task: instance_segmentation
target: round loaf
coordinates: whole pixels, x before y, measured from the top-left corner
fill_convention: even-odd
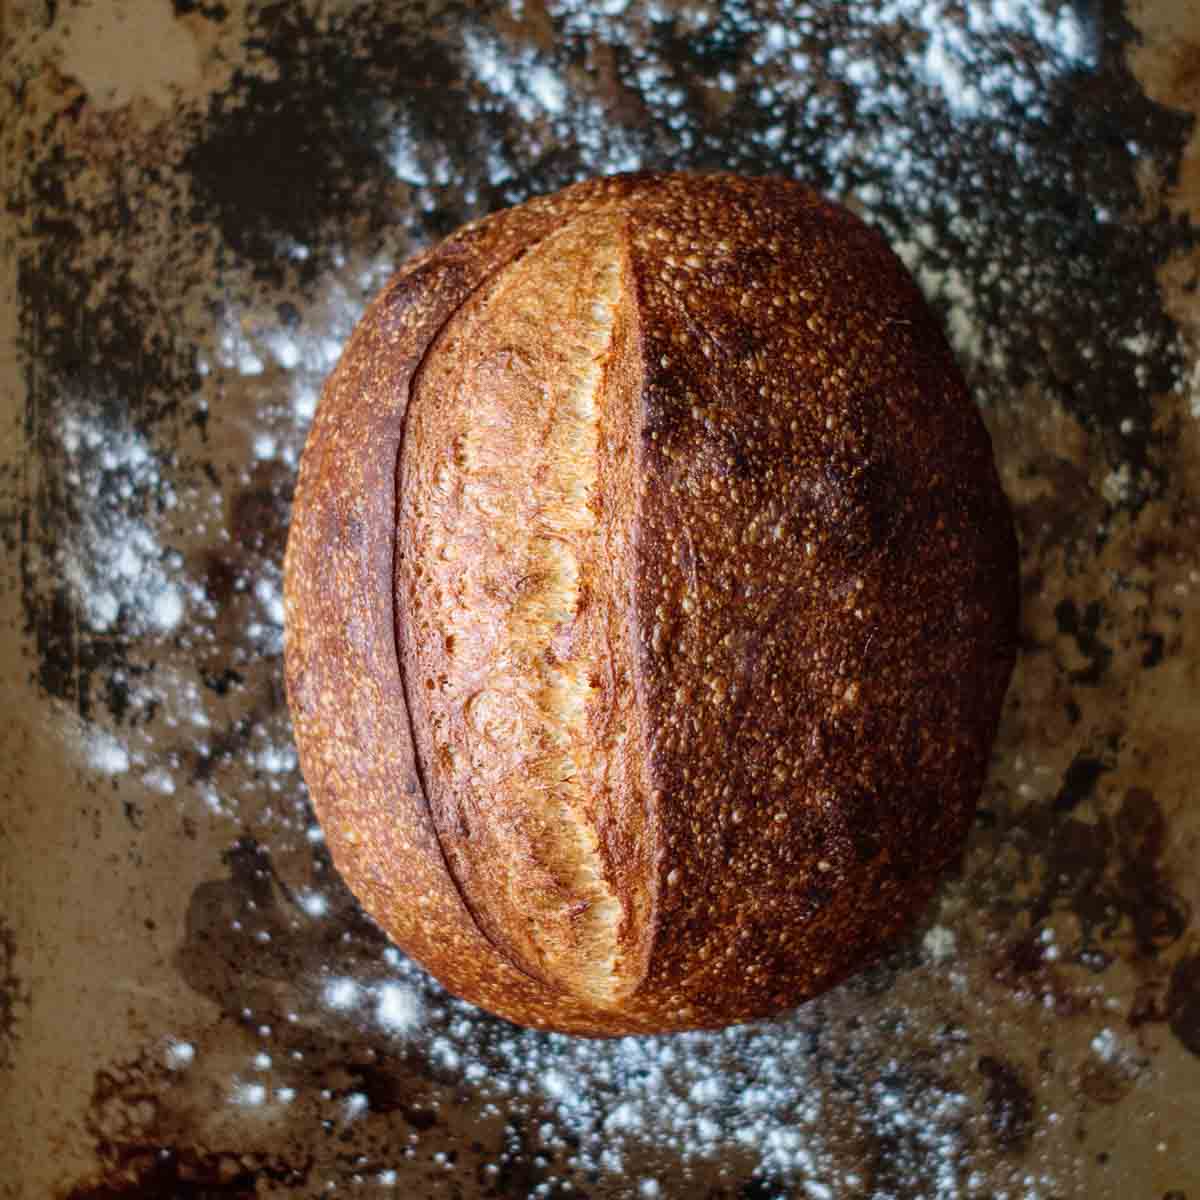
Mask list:
[[[1015,656],[1018,600],[1016,539],[985,431],[938,326],[904,268],[869,226],[801,185],[777,179],[643,174],[586,182],[471,224],[404,267],[368,309],[326,387],[303,455],[288,546],[285,583],[287,688],[303,770],[335,864],[382,929],[454,993],[517,1023],[602,1036],[715,1027],[776,1013],[817,994],[866,963],[913,923],[964,845]]]

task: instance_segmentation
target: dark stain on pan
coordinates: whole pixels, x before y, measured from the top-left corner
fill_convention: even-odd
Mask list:
[[[1200,954],[1192,954],[1178,961],[1172,974],[1168,992],[1166,1010],[1170,1029],[1181,1044],[1194,1055],[1200,1056]]]
[[[1021,826],[1032,854],[1044,862],[1044,883],[1028,905],[1034,933],[1016,942],[997,978],[1018,984],[1048,970],[1035,934],[1043,921],[1060,908],[1072,911],[1078,919],[1082,937],[1073,950],[1075,961],[1093,971],[1103,971],[1117,954],[1131,961],[1151,961],[1176,944],[1191,925],[1191,909],[1165,873],[1161,862],[1166,836],[1166,816],[1152,793],[1144,787],[1127,787],[1113,813],[1104,805],[1091,821],[1068,815],[1075,806],[1059,803],[1064,794],[1079,799],[1091,793],[1104,766],[1096,760],[1080,756],[1067,773],[1068,781],[1052,806],[1039,806],[1023,817]]]
[[[289,1155],[205,1146],[197,1136],[205,1105],[211,1105],[211,1096],[197,1097],[162,1065],[144,1057],[127,1062],[115,1063],[96,1072],[88,1107],[82,1123],[95,1144],[97,1168],[87,1177],[58,1191],[59,1200],[147,1200],[169,1197],[184,1200],[228,1200],[258,1195],[263,1183],[291,1191],[306,1184],[312,1156],[301,1147]]]
[[[164,1146],[136,1145],[102,1145],[99,1149],[105,1168],[104,1176],[96,1181],[78,1184],[62,1194],[62,1200],[196,1200],[251,1200],[259,1194],[257,1180],[267,1174],[263,1164],[243,1154],[229,1153],[200,1153]],[[284,1181],[296,1182],[292,1172],[284,1172]]]
[[[401,100],[424,136],[459,147],[461,158],[454,175],[460,177],[471,156],[475,119],[468,110],[461,72],[442,30],[463,20],[463,13],[448,6],[418,5],[402,20],[388,6],[364,5],[320,28],[303,6],[279,2],[258,7],[252,44],[275,64],[272,79],[239,72],[229,93],[214,98],[202,134],[183,160],[197,198],[193,221],[215,220],[228,246],[250,264],[261,278],[280,280],[289,242],[315,249],[304,270],[310,275],[326,267],[333,221],[354,219],[361,237],[411,218],[387,156]]]
[[[354,1089],[365,1095],[370,1111],[382,1114],[399,1112],[413,1129],[423,1133],[433,1129],[440,1119],[436,1110],[423,1104],[422,1097],[414,1094],[411,1065],[392,1056],[382,1056],[368,1062],[354,1064],[348,1067]]]
[[[0,915],[0,1073],[12,1067],[15,1047],[19,1036],[19,1009],[28,1005],[30,997],[28,991],[16,974],[16,943],[14,933],[5,919]]]
[[[380,955],[383,939],[332,878],[322,884],[333,910],[318,922],[304,919],[262,846],[243,838],[225,856],[226,877],[195,888],[177,961],[191,985],[222,1008],[218,1023],[196,1034],[186,1069],[166,1067],[160,1050],[98,1071],[84,1125],[95,1143],[98,1169],[63,1195],[63,1200],[159,1196],[220,1197],[275,1193],[319,1196],[330,1179],[372,1183],[380,1173],[406,1163],[416,1146],[427,1161],[435,1148],[454,1173],[435,1163],[419,1195],[524,1197],[523,1179],[548,1177],[556,1153],[542,1144],[537,1133],[554,1114],[535,1105],[527,1110],[528,1142],[503,1114],[482,1112],[457,1073],[430,1064],[424,1042],[408,1043],[314,1004],[313,986],[340,974],[362,981],[388,976]],[[274,1110],[269,1154],[255,1141],[211,1134],[213,1107],[240,1103],[229,1095],[228,1060],[239,1045],[247,1060],[262,1048],[270,1051],[270,1073],[251,1076],[267,1093],[283,1084],[293,1093],[287,1110]],[[557,1160],[553,1173],[566,1178],[573,1168]],[[480,1185],[476,1192],[461,1181],[473,1175]],[[352,1128],[345,1109],[352,1103],[357,1114]],[[218,1125],[237,1130],[236,1114]],[[262,1026],[269,1023],[270,1039],[262,1041]],[[496,1021],[500,1037],[512,1032]]]
[[[1191,957],[1176,958],[1194,924],[1192,909],[1168,873],[1163,860],[1168,838],[1168,816],[1149,788],[1134,786],[1111,798],[1097,799],[1087,821],[1051,803],[1037,805],[1023,814],[1007,834],[988,826],[983,836],[999,836],[1020,853],[1022,864],[1015,873],[999,875],[989,883],[1003,893],[982,901],[998,919],[1013,923],[1022,931],[1008,937],[991,960],[991,978],[1015,998],[1061,1016],[1094,1018],[1096,1000],[1087,975],[1104,973],[1118,958],[1137,978],[1126,1019],[1132,1030],[1151,1024],[1166,1023],[1189,1050],[1200,1046],[1195,1015],[1200,1012],[1196,989],[1200,976]],[[1094,1101],[1111,1104],[1125,1097],[1139,1077],[1140,1067],[1133,1062],[1088,1062],[1079,1084]],[[1044,937],[1058,913],[1070,913],[1076,933],[1069,941]]]
[[[1137,953],[1148,958],[1156,956],[1176,943],[1188,928],[1191,920],[1190,908],[1165,875],[1160,861],[1165,843],[1167,826],[1162,807],[1148,789],[1127,788],[1114,820],[1116,842],[1120,860],[1115,882],[1119,906],[1128,916],[1132,926]]]
[[[978,1071],[985,1081],[985,1106],[992,1130],[999,1144],[1006,1149],[1015,1150],[1023,1149],[1028,1143],[1032,1132],[1035,1103],[1033,1094],[1017,1069],[1001,1059],[991,1056],[982,1056],[978,1062]]]
[[[282,561],[290,513],[294,479],[293,472],[282,463],[273,460],[254,464],[247,486],[240,489],[233,499],[229,516],[229,528],[235,545],[242,552],[251,551],[277,563]]]
[[[221,22],[228,18],[228,8],[222,3],[206,3],[201,0],[173,0],[174,11],[177,16],[181,16],[196,12],[214,22]]]
[[[1036,1003],[1052,1010],[1061,1017],[1070,1017],[1089,1012],[1091,1008],[1091,997],[1073,986],[1055,966],[1046,959],[1044,946],[1035,934],[1028,934],[1017,938],[996,956],[991,973],[993,979],[1020,1000]]]
[[[1114,1105],[1125,1099],[1137,1084],[1143,1063],[1117,1058],[1106,1060],[1093,1057],[1087,1060],[1079,1075],[1079,1086],[1090,1099],[1099,1104]]]
[[[16,500],[21,484],[19,470],[16,464],[0,464],[0,542],[5,552],[0,575],[0,590],[19,590],[20,580],[17,568],[21,533],[22,515]]]
[[[158,299],[136,280],[137,262],[132,258],[111,258],[99,267],[107,286],[96,290],[90,269],[81,262],[81,246],[89,238],[127,224],[126,199],[111,193],[93,208],[79,207],[68,192],[86,176],[85,165],[57,144],[27,172],[23,199],[12,202],[34,209],[32,246],[18,260],[20,344],[26,390],[25,441],[39,463],[35,488],[24,496],[20,527],[19,566],[26,628],[36,652],[35,678],[46,693],[73,704],[86,720],[103,704],[121,719],[121,695],[108,686],[114,673],[128,670],[131,637],[120,630],[96,637],[81,622],[58,561],[58,554],[88,499],[69,483],[65,454],[55,435],[58,425],[71,403],[109,423],[146,432],[172,415],[180,399],[199,383],[191,364],[192,350],[163,333]],[[139,499],[153,511],[162,498],[148,495]]]
[[[332,870],[322,885],[337,916],[316,924],[303,918],[296,900],[274,869],[267,849],[249,837],[240,839],[224,856],[227,878],[202,883],[194,889],[187,908],[184,937],[174,960],[188,986],[217,1003],[228,1016],[241,1021],[246,1013],[286,1011],[292,1001],[297,1001],[302,979],[319,979],[337,962],[344,973],[362,973],[365,958],[377,957],[387,940],[363,914]]]
[[[1062,785],[1054,801],[1054,808],[1060,812],[1071,812],[1083,801],[1091,796],[1104,772],[1112,769],[1111,764],[1107,764],[1100,758],[1088,753],[1079,753],[1072,761],[1065,772]]]
[[[1105,616],[1104,605],[1098,600],[1091,601],[1081,612],[1073,600],[1068,597],[1059,602],[1055,609],[1055,616],[1060,634],[1073,639],[1080,655],[1088,660],[1088,667],[1068,671],[1068,677],[1072,683],[1087,686],[1095,686],[1101,683],[1113,658],[1113,650],[1099,638],[1098,633]]]

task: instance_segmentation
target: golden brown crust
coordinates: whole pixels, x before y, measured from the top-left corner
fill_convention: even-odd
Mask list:
[[[404,270],[369,310],[326,389],[303,459],[286,567],[288,688],[305,775],[339,870],[392,937],[456,993],[519,1022],[595,1035],[715,1026],[777,1011],[821,991],[868,959],[915,918],[965,837],[1016,649],[1016,540],[983,428],[937,327],[899,262],[864,224],[795,183],[719,176],[628,176],[583,184],[464,229]]]
[[[633,990],[644,968],[649,868],[639,853],[615,864],[600,854],[599,830],[615,830],[637,848],[642,788],[631,789],[619,778],[628,758],[615,745],[634,702],[626,636],[608,599],[627,577],[624,551],[631,511],[610,477],[630,457],[602,441],[601,418],[621,409],[627,430],[631,391],[617,368],[628,322],[622,222],[614,214],[572,220],[490,278],[445,325],[416,379],[400,468],[397,573],[397,624],[412,719],[438,834],[450,869],[477,921],[491,941],[527,974],[599,1002]]]

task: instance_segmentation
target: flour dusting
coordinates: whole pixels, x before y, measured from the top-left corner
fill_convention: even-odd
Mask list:
[[[157,530],[163,515],[177,506],[176,492],[160,477],[159,466],[145,439],[130,429],[114,425],[81,405],[66,410],[58,433],[67,460],[66,481],[75,491],[80,516],[60,552],[60,566],[86,624],[97,633],[121,630],[126,636],[165,635],[178,628],[187,605],[186,581],[179,575],[180,560],[159,538]]]

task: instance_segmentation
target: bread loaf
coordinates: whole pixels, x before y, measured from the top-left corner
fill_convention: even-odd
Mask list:
[[[335,862],[369,914],[452,992],[520,1024],[595,1036],[714,1027],[773,1014],[817,994],[863,965],[913,923],[964,844],[1013,663],[1017,631],[1016,538],[984,428],[933,316],[883,239],[850,213],[792,181],[647,173],[587,182],[471,224],[403,268],[368,309],[325,389],[301,464],[286,560],[286,681],[303,771]]]

